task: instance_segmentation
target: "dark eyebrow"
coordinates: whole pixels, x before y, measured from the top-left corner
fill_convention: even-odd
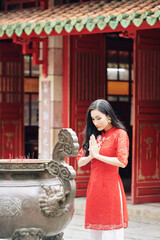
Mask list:
[[[97,117],[102,117],[98,115],[96,117],[95,115],[95,119]],[[92,117],[91,117],[92,119],[94,118]]]

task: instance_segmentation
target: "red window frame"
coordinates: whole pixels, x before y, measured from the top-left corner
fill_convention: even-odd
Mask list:
[[[40,9],[44,9],[48,8],[48,0],[5,0],[5,11],[14,10],[14,6],[16,6],[16,9],[20,9],[27,8],[27,6],[30,7],[30,3],[33,3],[33,7],[40,7]]]

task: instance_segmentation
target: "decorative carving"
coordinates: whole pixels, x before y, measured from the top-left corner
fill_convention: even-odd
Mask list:
[[[17,198],[1,198],[0,201],[0,216],[4,217],[8,217],[19,216],[22,214],[21,209],[21,200]]]
[[[23,170],[27,170],[25,169],[29,170],[29,169],[33,170],[35,169],[40,170],[44,170],[45,168],[45,163],[40,164],[40,163],[16,163],[14,161],[14,164],[6,163],[4,163],[0,164],[0,169],[1,169],[5,170],[3,169],[13,170],[18,169]]]
[[[21,228],[23,229],[19,229],[15,230],[12,236],[12,240],[41,240],[43,236],[43,230],[39,228]]]
[[[147,137],[149,138],[145,138],[144,141],[145,141],[147,145],[146,150],[146,158],[147,160],[152,158],[152,149],[151,145],[153,142],[154,141],[152,137]]]
[[[63,235],[64,235],[63,231],[62,233],[60,233],[57,235],[43,238],[45,239],[43,240],[64,240]]]
[[[67,164],[63,164],[65,163],[61,164],[59,163],[54,160],[52,160],[48,165],[47,169],[48,171],[51,175],[57,176],[64,180],[69,180],[74,179],[76,175],[75,172],[72,167]]]
[[[66,201],[67,196],[69,193],[70,192],[64,193],[63,185],[58,185],[56,188],[51,186],[43,186],[45,185],[41,186],[44,190],[43,193],[40,194],[39,198],[39,202],[40,208],[42,213],[47,217],[61,216],[64,213],[68,211],[68,205],[64,205],[64,204]]]
[[[12,132],[8,132],[4,134],[7,136],[6,147],[10,150],[14,149],[13,148],[13,143],[11,142],[13,142],[12,138],[14,135],[14,133]]]
[[[55,146],[53,152],[53,157],[52,155],[53,160],[46,164],[46,168],[48,171],[52,176],[56,176],[61,180],[62,184],[58,189],[52,189],[51,185],[47,187],[47,188],[43,186],[45,193],[41,194],[40,197],[39,201],[41,210],[45,216],[51,217],[55,216],[59,216],[68,211],[69,206],[72,201],[73,201],[75,194],[75,185],[74,181],[73,181],[76,175],[76,173],[72,166],[69,166],[69,165],[65,163],[65,155],[70,156],[68,157],[75,156],[78,154],[79,148],[78,139],[76,134],[72,129],[68,128],[69,129],[61,129],[58,136],[59,140],[59,141]]]
[[[53,160],[60,161],[64,161],[65,155],[69,156],[67,157],[76,156],[78,154],[79,148],[78,139],[76,134],[72,129],[68,128],[69,129],[61,129],[61,130],[58,135],[59,141],[56,145],[53,152],[53,157],[52,155]]]
[[[157,158],[158,154],[157,155],[155,155],[156,151],[158,153],[159,151],[158,137],[160,128],[160,124],[151,124],[141,123],[140,126],[140,142],[139,147],[140,145],[139,152],[139,163],[138,176],[138,180],[140,180],[144,182],[147,181],[147,183],[150,179],[150,181],[154,180],[159,179],[158,156]],[[152,172],[150,175],[144,173],[144,165],[145,163],[145,168],[151,168],[151,166],[152,166]],[[155,170],[155,171],[153,170],[154,168]],[[150,164],[152,163],[152,165],[151,165]]]

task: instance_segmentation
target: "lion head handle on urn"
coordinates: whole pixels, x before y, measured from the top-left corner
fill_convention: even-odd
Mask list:
[[[59,142],[55,146],[53,151],[52,160],[46,164],[46,169],[50,175],[57,177],[62,183],[56,187],[51,186],[47,186],[41,185],[42,191],[39,198],[39,203],[41,211],[46,217],[60,216],[67,212],[70,205],[73,201],[75,196],[76,188],[74,179],[76,175],[76,173],[72,166],[69,166],[65,161],[65,156],[72,157],[77,156],[79,149],[78,139],[76,134],[70,127],[65,129],[61,129],[58,135]]]

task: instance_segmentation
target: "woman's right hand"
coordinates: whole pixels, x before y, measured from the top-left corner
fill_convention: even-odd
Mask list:
[[[90,155],[86,157],[81,157],[78,162],[78,167],[80,167],[84,166],[91,161],[93,157]]]
[[[95,136],[92,134],[89,141],[89,151],[92,158],[92,159],[97,157],[99,154],[100,148],[97,143]]]

